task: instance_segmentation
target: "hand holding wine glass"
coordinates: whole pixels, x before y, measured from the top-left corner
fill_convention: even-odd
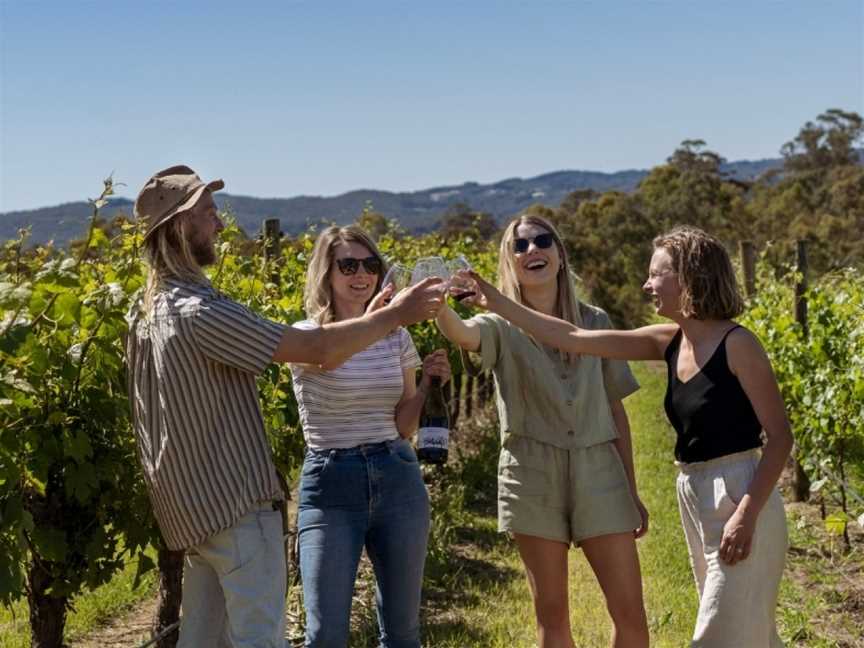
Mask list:
[[[505,299],[498,289],[493,285],[488,282],[473,270],[470,269],[466,270],[459,270],[454,276],[457,280],[466,282],[470,287],[467,294],[461,300],[463,304],[469,305],[491,311],[496,311],[496,305],[501,303],[501,299]]]
[[[447,267],[451,275],[449,285],[449,293],[455,299],[460,302],[465,299],[476,295],[476,286],[474,281],[469,277],[463,274],[463,271],[472,271],[472,266],[463,255],[459,256],[447,262]]]

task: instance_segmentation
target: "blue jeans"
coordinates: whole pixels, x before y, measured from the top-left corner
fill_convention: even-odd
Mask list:
[[[407,441],[401,439],[337,450],[308,451],[302,469],[298,521],[301,572],[307,621],[306,647],[344,648],[348,644],[351,601],[360,557],[365,546],[376,576],[376,603],[381,648],[419,648],[419,613],[422,581],[429,528],[429,500],[414,450]]]

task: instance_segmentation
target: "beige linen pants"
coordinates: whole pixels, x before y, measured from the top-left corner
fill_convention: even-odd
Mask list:
[[[177,648],[285,648],[285,622],[286,570],[281,515],[269,501],[256,505],[233,526],[213,536],[187,552],[184,564],[182,603],[183,614]]]
[[[775,612],[788,542],[784,506],[779,493],[774,490],[759,515],[749,558],[731,566],[720,560],[719,549],[725,524],[734,512],[751,482],[760,459],[760,451],[752,450],[698,463],[678,464],[677,492],[680,512],[699,596],[699,609],[691,648],[779,648],[783,646],[776,629]]]

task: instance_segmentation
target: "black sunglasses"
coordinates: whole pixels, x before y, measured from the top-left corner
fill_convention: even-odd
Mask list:
[[[381,273],[382,269],[382,261],[378,258],[374,256],[370,256],[362,259],[347,257],[336,260],[337,266],[342,274],[347,276],[354,275],[358,270],[361,263],[367,273],[376,275]]]
[[[550,233],[545,233],[531,238],[515,238],[513,242],[513,249],[515,253],[523,253],[527,252],[531,242],[539,249],[548,249],[554,244],[554,236]]]

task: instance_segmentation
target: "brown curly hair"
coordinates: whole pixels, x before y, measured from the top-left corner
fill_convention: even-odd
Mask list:
[[[673,268],[677,275],[681,286],[680,310],[682,315],[700,320],[717,319],[732,319],[744,311],[744,301],[741,295],[733,266],[727,251],[719,240],[700,229],[688,226],[679,226],[653,239],[653,247],[665,249],[671,255]]]

